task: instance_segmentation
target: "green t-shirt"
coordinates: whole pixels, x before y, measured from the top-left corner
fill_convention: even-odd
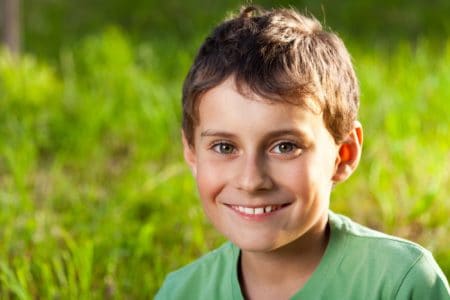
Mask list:
[[[317,268],[307,282],[291,299],[355,299],[359,300],[382,299],[431,299],[435,300],[450,299],[450,291],[447,279],[433,258],[430,252],[416,244],[369,229],[358,224],[343,216],[329,212],[329,222],[331,230],[329,243],[322,259]],[[156,300],[169,299],[243,299],[238,279],[238,272],[237,268],[240,251],[233,243],[227,243],[190,264],[168,275],[163,285],[156,296]]]

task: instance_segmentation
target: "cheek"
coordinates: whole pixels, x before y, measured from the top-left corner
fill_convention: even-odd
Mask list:
[[[282,184],[297,195],[295,196],[298,197],[304,201],[308,201],[307,199],[314,197],[317,182],[314,181],[310,172],[304,168],[300,169],[294,170],[286,174]]]
[[[322,194],[322,191],[331,190],[332,184],[331,177],[332,179],[332,166],[326,162],[328,160],[321,159],[317,156],[313,156],[311,155],[298,162],[294,163],[290,162],[283,166],[277,168],[276,173],[277,180],[280,184],[290,188],[292,190],[306,198],[314,197],[318,194]]]
[[[196,178],[197,186],[201,200],[206,204],[214,200],[223,188],[224,184],[224,180],[219,168],[213,167],[209,164],[207,165],[199,165],[197,169],[197,173]]]

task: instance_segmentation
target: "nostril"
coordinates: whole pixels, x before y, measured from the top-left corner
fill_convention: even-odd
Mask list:
[[[250,192],[265,190],[272,188],[273,183],[267,170],[266,165],[261,155],[253,154],[255,155],[249,155],[243,158],[241,167],[241,171],[238,176],[237,181],[238,188],[245,191]]]
[[[268,177],[262,177],[257,179],[253,178],[251,180],[241,181],[238,186],[239,189],[242,190],[249,192],[254,192],[268,190],[272,189],[273,185],[272,180]]]

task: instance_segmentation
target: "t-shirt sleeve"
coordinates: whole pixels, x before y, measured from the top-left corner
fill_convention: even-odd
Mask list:
[[[196,299],[188,296],[190,294],[185,291],[183,293],[183,284],[179,279],[177,285],[177,277],[175,273],[169,273],[166,277],[162,285],[155,296],[153,300],[167,300],[190,299]]]
[[[450,300],[450,290],[448,282],[444,274],[435,261],[430,253],[424,253],[411,267],[400,285],[395,298],[399,300],[407,299],[422,300]]]
[[[154,298],[154,300],[165,300],[170,298],[168,294],[169,289],[167,287],[167,279],[166,279],[163,284],[158,291]]]
[[[178,276],[178,281],[176,276],[174,273],[170,273],[166,278],[162,285],[155,296],[153,300],[179,300],[194,299],[198,299],[198,295],[195,295],[195,288],[189,289],[191,288],[186,288],[186,284]]]

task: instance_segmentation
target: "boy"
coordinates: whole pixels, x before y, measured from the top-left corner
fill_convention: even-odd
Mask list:
[[[169,275],[155,299],[437,299],[450,299],[448,282],[429,252],[415,244],[368,229],[329,211],[329,197],[334,185],[347,179],[358,165],[362,144],[362,127],[356,119],[359,102],[359,88],[349,55],[341,40],[334,34],[323,31],[318,21],[285,9],[258,12],[255,8],[247,7],[239,15],[219,25],[201,47],[183,86],[183,138],[185,158],[196,180],[204,211],[215,227],[231,241],[189,265]]]

